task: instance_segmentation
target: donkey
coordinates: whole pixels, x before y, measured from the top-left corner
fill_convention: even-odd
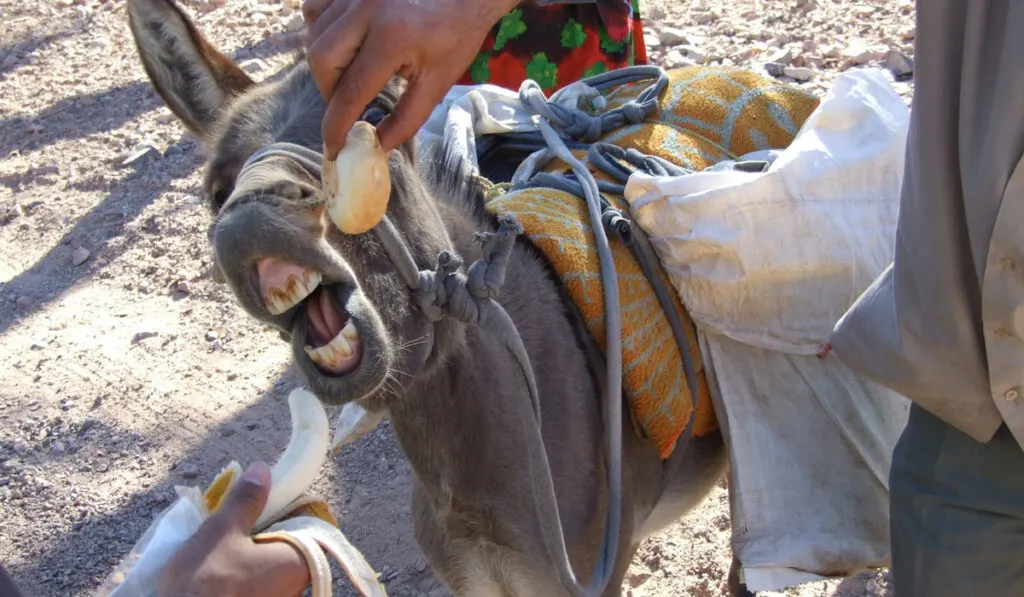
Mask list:
[[[409,291],[375,234],[343,235],[328,221],[316,199],[318,180],[296,161],[280,156],[267,157],[262,175],[239,186],[238,175],[245,161],[260,148],[283,141],[320,151],[324,102],[301,56],[275,81],[258,85],[208,41],[173,0],[128,0],[130,28],[147,75],[166,105],[211,151],[203,184],[213,215],[209,236],[219,270],[246,314],[277,329],[291,346],[294,361],[312,390],[327,406],[355,402],[388,418],[415,475],[411,502],[415,537],[433,569],[456,596],[570,596],[554,562],[552,530],[539,522],[534,492],[543,467],[530,440],[538,422],[520,368],[494,336],[476,326],[448,318],[432,322],[411,303]],[[576,578],[586,578],[598,560],[609,500],[602,411],[604,358],[547,263],[525,239],[514,241],[498,301],[514,322],[534,370],[541,411],[541,436],[551,473],[569,561]],[[603,596],[620,596],[623,578],[640,542],[685,514],[706,497],[728,468],[722,435],[694,437],[663,462],[653,445],[639,437],[623,416],[621,524],[613,572]],[[469,263],[482,256],[476,233],[497,230],[497,222],[484,211],[482,191],[440,155],[419,157],[413,140],[388,155],[392,189],[387,214],[420,269],[432,269],[441,251],[450,251]],[[403,89],[396,78],[366,108],[362,118],[374,124],[392,110]]]

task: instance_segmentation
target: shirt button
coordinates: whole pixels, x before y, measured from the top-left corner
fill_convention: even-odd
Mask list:
[[[1008,390],[1004,393],[1004,398],[1009,401],[1015,401],[1019,396],[1019,388],[1015,387]]]

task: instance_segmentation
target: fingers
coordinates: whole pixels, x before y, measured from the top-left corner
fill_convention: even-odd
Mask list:
[[[331,27],[339,20],[353,18],[350,13],[354,13],[358,10],[358,5],[354,6],[350,0],[335,0],[329,6],[325,5],[323,11],[318,15],[316,20],[307,25],[309,39],[311,43],[317,40]]]
[[[428,72],[421,74],[411,81],[391,114],[384,118],[377,128],[378,138],[385,153],[411,139],[424,124],[435,107],[440,104],[450,87],[440,73]]]
[[[252,573],[247,575],[249,589],[238,594],[255,595],[271,595],[283,597],[301,597],[303,590],[312,583],[308,565],[298,550],[282,540],[257,544],[244,564]]]
[[[308,28],[320,18],[326,8],[331,5],[332,0],[305,0],[302,6],[301,11],[305,22]]]
[[[217,519],[213,526],[232,526],[248,534],[250,530],[262,512],[268,498],[271,482],[271,472],[267,464],[258,462],[251,465],[233,486],[223,500],[222,504],[210,518]]]
[[[311,73],[325,101],[330,99],[341,77],[355,57],[366,36],[369,24],[368,19],[360,17],[358,10],[340,15],[336,19],[327,14],[311,29],[310,42],[307,58]],[[345,5],[343,2],[336,2],[332,7]],[[321,26],[326,28],[316,33]]]
[[[334,88],[327,110],[323,119],[322,132],[325,149],[325,158],[333,161],[344,144],[348,132],[367,106],[386,85],[390,79],[399,69],[401,62],[390,53],[380,51],[375,48],[364,48],[356,57]]]

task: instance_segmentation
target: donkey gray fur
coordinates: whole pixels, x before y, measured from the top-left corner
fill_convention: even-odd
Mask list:
[[[448,319],[433,325],[411,306],[408,291],[374,234],[342,235],[311,202],[317,183],[298,166],[278,157],[276,175],[226,204],[241,165],[256,149],[276,141],[288,141],[320,150],[324,102],[301,58],[278,81],[258,85],[203,38],[188,17],[170,0],[129,0],[130,27],[149,78],[172,112],[212,150],[203,185],[215,217],[209,234],[219,267],[244,310],[289,337],[295,360],[313,392],[327,405],[357,400],[370,411],[386,413],[415,474],[412,498],[415,536],[433,568],[456,595],[528,597],[569,594],[558,581],[534,505],[533,487],[543,471],[527,437],[537,424],[521,372],[505,347],[483,330]],[[572,566],[580,582],[588,581],[602,540],[608,498],[602,412],[604,359],[551,270],[525,238],[514,247],[499,301],[517,325],[535,372],[542,408],[542,433]],[[624,403],[621,532],[616,569],[604,596],[620,595],[623,578],[640,540],[684,515],[708,494],[725,472],[727,461],[722,436],[715,434],[680,445],[671,459],[663,463],[653,445],[635,435]],[[436,179],[418,174],[415,147],[411,141],[389,155],[392,190],[388,212],[421,269],[433,269],[439,252],[452,249],[467,265],[481,255],[473,234],[497,227],[484,210],[481,192],[440,156],[424,170],[438,172]],[[360,368],[342,377],[322,374],[303,351],[308,329],[304,304],[275,317],[264,308],[256,285],[255,260],[269,256],[318,270],[335,289],[363,339],[365,350]],[[392,109],[402,87],[394,81],[374,102],[385,111]]]

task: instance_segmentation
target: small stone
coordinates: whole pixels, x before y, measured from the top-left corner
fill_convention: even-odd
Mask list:
[[[764,63],[764,69],[770,76],[774,77],[778,77],[783,76],[785,67],[781,64],[776,63],[772,62]]]
[[[791,63],[792,55],[788,49],[780,48],[767,53],[764,57],[764,62],[783,65],[787,65]]]
[[[256,430],[256,429],[260,427],[258,422],[249,422],[245,424],[245,428],[250,431]]]
[[[220,431],[220,435],[223,437],[229,437],[235,434],[236,430],[230,427],[226,427]]]
[[[190,294],[191,290],[189,283],[185,280],[179,280],[175,285],[175,291],[185,294]]]
[[[31,306],[35,303],[35,297],[24,295],[26,296],[19,296],[16,301],[16,306],[23,308]]]
[[[805,67],[785,67],[782,71],[783,75],[802,82],[808,81],[813,78],[814,73],[812,69]]]
[[[14,443],[12,447],[15,453],[21,456],[25,456],[32,450],[28,444],[19,441]]]
[[[135,334],[131,340],[131,344],[137,344],[142,341],[149,338],[158,336],[158,332],[152,331],[142,331]]]
[[[899,35],[900,39],[904,41],[908,41],[916,39],[916,27],[913,25],[909,25],[900,30]]]
[[[884,50],[878,47],[866,47],[862,44],[855,44],[843,50],[842,55],[844,59],[843,68],[847,68],[866,64],[870,62],[882,59],[885,54]]]
[[[305,22],[301,14],[302,13],[294,13],[287,21],[285,27],[287,31],[292,32],[297,32],[302,30],[305,26]]]
[[[672,27],[664,27],[658,36],[658,41],[662,44],[668,46],[674,46],[687,43],[687,39],[685,31],[681,29]]]
[[[157,152],[156,148],[151,145],[146,144],[137,146],[131,150],[122,154],[121,157],[122,158],[121,165],[124,166],[130,165],[148,156],[152,153]]]
[[[896,80],[905,80],[911,78],[913,74],[913,60],[908,56],[897,50],[892,50],[886,55],[885,62],[885,67],[891,71]]]
[[[215,341],[219,339],[219,334],[216,332],[211,330],[206,333],[205,337],[207,341]]]
[[[66,447],[62,441],[55,441],[51,446],[51,452],[56,455],[62,454],[66,451]]]
[[[698,13],[692,14],[692,19],[696,24],[701,25],[709,23],[717,19],[717,15],[712,12],[700,12]]]
[[[815,41],[811,39],[803,40],[802,47],[804,52],[813,53],[817,49],[817,45]]]
[[[253,58],[242,62],[239,65],[240,68],[250,74],[255,74],[266,71],[268,67],[265,61],[257,58]],[[299,16],[299,17],[301,21],[301,16]]]
[[[188,463],[184,463],[179,468],[179,472],[184,479],[194,479],[198,477],[199,471],[198,467],[194,464]]]
[[[681,68],[696,65],[693,61],[685,56],[678,50],[672,50],[666,55],[664,60],[666,65],[669,69]]]
[[[109,471],[109,464],[105,461],[101,460],[94,465],[93,470],[101,473]]]
[[[691,46],[685,46],[680,49],[688,59],[697,64],[703,64],[707,62],[708,58],[707,54],[698,48]]]
[[[841,49],[835,46],[826,46],[822,48],[821,54],[824,58],[833,59],[838,59],[843,57],[843,53]]]
[[[72,255],[72,261],[73,265],[78,266],[84,263],[90,256],[90,252],[86,249],[82,247],[78,247],[80,248],[75,249]]]

